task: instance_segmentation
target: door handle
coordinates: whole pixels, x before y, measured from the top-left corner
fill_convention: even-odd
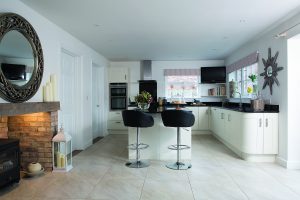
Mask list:
[[[265,121],[266,127],[268,127],[268,119],[267,117]]]
[[[259,122],[259,127],[262,127],[262,119],[260,117]]]

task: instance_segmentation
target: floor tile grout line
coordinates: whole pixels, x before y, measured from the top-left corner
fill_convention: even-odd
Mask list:
[[[216,161],[219,162],[219,163],[229,177],[233,182],[245,196],[248,200],[250,200],[250,198],[247,194],[240,186],[231,175],[228,171],[226,167],[225,166],[221,164],[219,160]]]
[[[148,176],[149,168],[148,166],[147,169],[146,175],[144,179],[144,180],[141,191],[139,200],[141,200],[142,196],[145,183]]]
[[[192,192],[193,198],[195,200],[196,200],[192,186],[189,175],[188,174],[188,172],[186,172],[187,177],[188,177],[188,181]]]
[[[287,185],[280,182],[280,180],[279,180],[274,176],[270,175],[264,168],[257,165],[258,169],[259,168],[271,177],[272,177],[272,180],[273,178],[276,182],[285,187],[298,196],[299,196],[300,199],[300,194],[297,192],[293,190],[295,189],[293,189]]]

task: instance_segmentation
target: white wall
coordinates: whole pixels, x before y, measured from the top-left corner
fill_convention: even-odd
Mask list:
[[[288,75],[288,120],[288,156],[290,168],[298,168],[300,159],[300,144],[299,146],[300,138],[299,124],[300,114],[299,100],[300,98],[299,88],[300,60],[300,34],[288,40],[288,68],[289,66]]]
[[[165,96],[165,92],[164,69],[182,69],[186,68],[191,69],[196,69],[194,68],[200,69],[200,67],[219,66],[223,66],[225,61],[221,60],[199,60],[197,61],[152,61],[152,79],[157,81],[157,93],[158,97],[163,97]],[[137,80],[141,80],[140,73],[140,64],[139,60],[134,62],[110,62],[110,67],[125,67],[129,68],[129,96],[136,96],[138,92],[139,89]]]
[[[279,51],[278,62],[278,66],[284,67],[284,70],[280,71],[277,77],[280,83],[279,87],[274,83],[273,90],[273,95],[270,96],[269,87],[263,90],[262,93],[264,98],[270,100],[272,104],[279,104],[280,108],[279,119],[279,150],[278,161],[283,165],[288,165],[289,162],[298,162],[300,169],[300,157],[298,156],[297,160],[293,160],[294,158],[290,157],[290,151],[288,151],[288,140],[289,136],[288,127],[288,97],[287,99],[288,91],[288,72],[289,68],[287,60],[287,39],[300,32],[300,27],[295,27],[289,34],[287,38],[280,38],[277,39],[273,37],[279,33],[294,25],[300,21],[300,14],[298,14],[292,18],[291,18],[280,25],[264,34],[260,37],[248,42],[241,47],[235,51],[225,60],[225,64],[228,65],[246,56],[255,51],[259,50],[259,73],[262,73],[264,68],[262,61],[262,58],[268,58],[268,48],[270,47],[272,50],[272,56],[274,56],[277,50]],[[262,88],[263,82],[263,77],[259,77],[259,84]],[[297,155],[300,155],[300,151],[298,151]],[[300,141],[296,141],[299,143]]]
[[[44,73],[41,85],[45,84],[51,74],[57,74],[59,79],[60,72],[61,50],[64,49],[80,57],[80,66],[82,74],[79,81],[81,82],[81,88],[78,88],[77,92],[79,92],[81,97],[77,106],[81,112],[78,120],[81,137],[78,141],[81,141],[81,148],[84,148],[91,144],[92,140],[92,97],[91,93],[92,83],[91,84],[92,76],[92,63],[94,63],[105,68],[105,73],[107,72],[106,67],[108,65],[108,61],[101,55],[80,41],[33,10],[19,1],[5,0],[0,0],[0,12],[13,12],[19,14],[32,24],[38,35],[42,46],[44,57]],[[42,87],[40,87],[38,91],[29,102],[42,102]],[[107,85],[107,80],[103,80],[103,84]],[[6,102],[2,99],[0,99],[0,103]],[[108,105],[108,100],[106,99],[105,105]],[[106,86],[106,97],[108,91]]]

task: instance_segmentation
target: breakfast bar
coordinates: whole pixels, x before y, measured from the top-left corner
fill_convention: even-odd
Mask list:
[[[176,151],[171,151],[173,150],[168,149],[169,146],[177,143],[177,129],[172,127],[165,127],[162,121],[161,115],[162,109],[157,108],[156,112],[148,112],[152,116],[154,120],[154,126],[147,128],[141,128],[140,133],[140,140],[141,142],[149,145],[149,148],[143,150],[141,154],[141,159],[164,160],[174,160],[176,157]],[[191,147],[191,128],[189,127],[187,128],[180,128],[181,134],[181,143]],[[128,143],[131,144],[136,142],[136,128],[128,127]],[[185,160],[191,160],[191,148],[181,151],[181,158]],[[136,152],[129,149],[128,152],[129,159],[135,159]]]

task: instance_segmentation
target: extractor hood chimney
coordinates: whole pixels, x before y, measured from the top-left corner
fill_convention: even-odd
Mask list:
[[[152,80],[152,61],[150,60],[143,60],[142,62],[141,60],[140,66],[141,80]]]

